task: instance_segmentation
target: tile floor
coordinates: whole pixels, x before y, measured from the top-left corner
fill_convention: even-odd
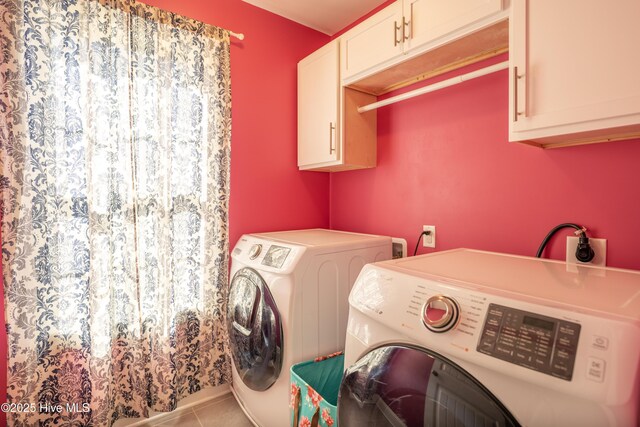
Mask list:
[[[247,418],[233,396],[229,394],[213,401],[208,402],[183,410],[176,414],[168,414],[159,419],[143,425],[145,427],[248,427],[253,427],[253,425]]]

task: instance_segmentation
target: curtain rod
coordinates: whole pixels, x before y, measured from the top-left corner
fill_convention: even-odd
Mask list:
[[[479,77],[501,70],[507,69],[509,65],[509,61],[504,61],[469,73],[458,76],[408,92],[380,101],[363,106],[358,107],[357,112],[362,113],[376,109],[380,107],[388,105],[441,89]]]
[[[245,37],[243,33],[236,33],[232,31],[229,31],[229,34],[234,37],[235,37],[240,40],[244,40]]]

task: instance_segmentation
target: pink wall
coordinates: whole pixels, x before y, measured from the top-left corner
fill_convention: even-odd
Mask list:
[[[212,24],[245,34],[245,41],[232,40],[231,53],[233,114],[230,216],[230,242],[232,247],[242,234],[251,232],[284,229],[329,226],[329,175],[320,173],[299,172],[297,168],[296,127],[297,100],[296,65],[298,61],[328,41],[329,37],[238,0],[216,0],[204,2],[199,0],[145,0],[146,3]],[[6,386],[6,338],[4,328],[0,328],[0,385]],[[5,422],[0,415],[0,426]]]
[[[640,254],[634,241],[640,234],[640,191],[638,169],[640,141],[625,141],[549,150],[508,142],[508,71],[497,73],[378,110],[378,166],[374,169],[331,174],[331,228],[384,234],[405,238],[412,253],[423,225],[437,225],[437,250],[465,247],[533,256],[546,233],[555,225],[569,221],[585,225],[593,236],[608,239],[608,266],[640,269]],[[560,232],[549,246],[551,257],[563,259],[567,232]],[[505,54],[484,64],[506,60]],[[479,66],[472,66],[462,71],[469,71]],[[420,247],[419,253],[430,251]]]

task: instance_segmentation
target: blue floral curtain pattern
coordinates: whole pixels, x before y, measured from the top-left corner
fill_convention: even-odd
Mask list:
[[[32,405],[33,410],[8,414],[10,425],[60,425],[93,426],[111,425],[117,418],[148,416],[148,410],[165,411],[174,409],[179,399],[207,387],[229,382],[230,374],[223,317],[228,269],[228,211],[231,110],[229,32],[130,0],[0,0],[0,171],[3,278],[8,339],[8,402]]]

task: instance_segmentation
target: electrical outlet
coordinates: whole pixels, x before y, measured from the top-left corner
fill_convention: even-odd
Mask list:
[[[432,225],[423,225],[423,231],[427,231],[431,234],[427,235],[423,235],[423,247],[435,248],[436,244],[436,227]]]
[[[566,253],[566,263],[582,264],[600,266],[606,266],[606,251],[607,243],[606,239],[589,238],[589,242],[595,254],[593,260],[587,263],[579,262],[575,256],[576,249],[580,238],[576,236],[567,236]]]

